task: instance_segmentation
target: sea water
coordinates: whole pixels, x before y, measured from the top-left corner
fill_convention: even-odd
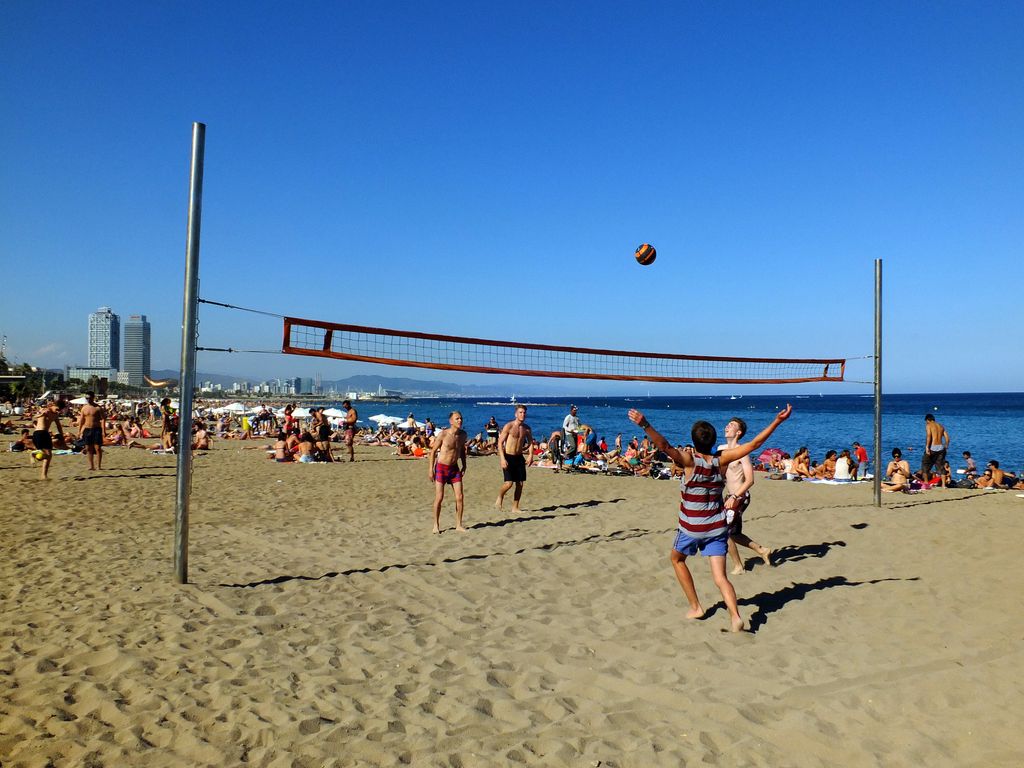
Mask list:
[[[736,395],[673,397],[597,397],[520,398],[529,403],[527,421],[538,440],[546,440],[553,430],[560,428],[571,404],[577,404],[581,423],[590,425],[611,446],[619,433],[625,445],[631,437],[644,435],[626,416],[631,407],[643,412],[655,428],[674,444],[689,444],[691,424],[701,418],[715,426],[723,443],[725,423],[736,416],[746,421],[750,438],[767,426],[788,401],[795,412],[769,439],[764,447],[777,447],[793,455],[800,446],[807,446],[813,460],[822,460],[826,451],[850,448],[855,440],[867,448],[873,462],[874,398],[870,395]],[[919,467],[925,444],[925,415],[930,413],[945,427],[951,438],[949,461],[954,470],[963,466],[962,451],[969,450],[981,468],[990,459],[997,459],[1004,470],[1024,472],[1024,393],[977,393],[973,394],[896,394],[883,396],[882,419],[883,458],[887,461],[894,446],[901,449],[913,468]],[[419,422],[429,418],[437,427],[447,426],[449,411],[458,410],[463,413],[464,427],[471,437],[484,431],[484,425],[493,415],[501,425],[514,418],[514,404],[479,398],[411,399],[397,403],[356,402],[361,425],[374,426],[367,418],[378,413],[405,419],[411,411]]]

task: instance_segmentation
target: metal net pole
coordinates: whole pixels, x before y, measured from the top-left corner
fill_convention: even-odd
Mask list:
[[[882,385],[881,381],[882,371],[882,259],[875,259],[875,285],[874,382],[874,439],[875,467],[873,483],[874,493],[874,505],[881,508],[882,445]]]
[[[192,420],[196,354],[198,297],[198,267],[200,243],[202,187],[206,124],[195,122],[193,126],[187,233],[182,333],[176,487],[175,546],[174,568],[176,583],[185,584],[188,580],[189,509],[190,503],[192,460]]]

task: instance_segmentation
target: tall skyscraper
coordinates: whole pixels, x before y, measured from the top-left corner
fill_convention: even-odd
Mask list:
[[[151,374],[150,362],[151,354],[150,325],[144,315],[131,315],[125,324],[124,345],[124,369],[128,374],[128,383],[134,386],[141,386],[144,382],[143,377]]]
[[[101,307],[95,312],[89,315],[88,360],[88,367],[95,368],[118,369],[120,365],[120,318],[108,307]]]

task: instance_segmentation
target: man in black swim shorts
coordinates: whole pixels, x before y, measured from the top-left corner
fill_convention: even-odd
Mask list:
[[[87,457],[90,470],[102,469],[102,448],[104,440],[105,409],[95,403],[94,392],[85,392],[87,403],[82,406],[77,423],[80,439],[84,440],[84,451]]]
[[[516,513],[520,512],[520,501],[526,477],[526,465],[532,462],[532,430],[525,422],[527,407],[521,404],[516,406],[515,419],[504,426],[499,435],[497,449],[503,473],[504,482],[499,491],[495,506],[501,511],[505,495],[513,486],[515,487],[512,511]]]
[[[40,479],[48,480],[48,472],[52,457],[53,443],[49,429],[51,424],[56,425],[58,433],[63,439],[63,432],[60,422],[60,403],[53,399],[45,406],[43,410],[35,419],[35,430],[32,435],[32,440],[36,450],[42,454]]]

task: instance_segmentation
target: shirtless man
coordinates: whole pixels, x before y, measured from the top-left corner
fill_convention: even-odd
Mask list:
[[[925,415],[926,429],[926,437],[925,450],[922,462],[922,475],[925,482],[931,482],[931,469],[937,465],[940,469],[945,460],[950,441],[949,435],[945,428],[935,420],[931,413]]]
[[[354,441],[357,429],[357,423],[358,417],[357,410],[351,404],[349,400],[345,400],[342,404],[346,410],[344,430],[344,441],[349,453],[350,462],[354,462]]]
[[[724,504],[726,511],[726,518],[729,525],[728,554],[734,565],[731,574],[738,575],[745,572],[744,560],[740,557],[737,544],[741,544],[757,553],[767,566],[771,566],[771,550],[755,542],[743,533],[742,515],[750,503],[750,490],[754,483],[754,471],[748,455],[729,464],[725,473],[725,490],[727,495]],[[747,428],[745,421],[739,418],[734,418],[727,423],[724,432],[727,442],[725,448],[732,449],[739,446],[739,440],[745,435]],[[732,512],[731,520],[728,512]]]
[[[462,480],[467,468],[467,434],[462,428],[463,417],[459,411],[452,411],[449,416],[449,427],[441,430],[436,434],[431,444],[429,455],[429,475],[435,485],[435,495],[433,505],[433,533],[438,534],[442,532],[439,526],[441,508],[446,484],[452,484],[455,497],[455,514],[456,530],[462,532],[467,531],[463,524],[464,497]]]
[[[514,420],[507,423],[500,432],[498,442],[498,453],[503,473],[504,482],[500,489],[495,505],[497,509],[501,510],[506,493],[515,485],[512,512],[520,513],[520,502],[528,463],[532,463],[532,452],[528,450],[532,442],[532,430],[525,422],[527,407],[521,404],[516,406]]]
[[[991,473],[994,488],[1014,488],[1018,482],[1017,476],[1003,470],[999,467],[999,462],[995,460],[989,461],[986,469],[986,473]]]
[[[35,418],[34,429],[32,440],[36,450],[42,453],[40,479],[44,480],[48,479],[48,471],[52,458],[53,442],[49,429],[51,424],[56,425],[58,434],[62,440],[64,436],[60,421],[60,404],[55,400],[51,400]]]
[[[85,393],[87,402],[81,409],[77,423],[78,429],[78,437],[85,440],[84,452],[87,456],[90,472],[102,468],[102,448],[105,437],[105,424],[106,416],[105,409],[95,403],[94,399],[95,395],[91,391]]]

